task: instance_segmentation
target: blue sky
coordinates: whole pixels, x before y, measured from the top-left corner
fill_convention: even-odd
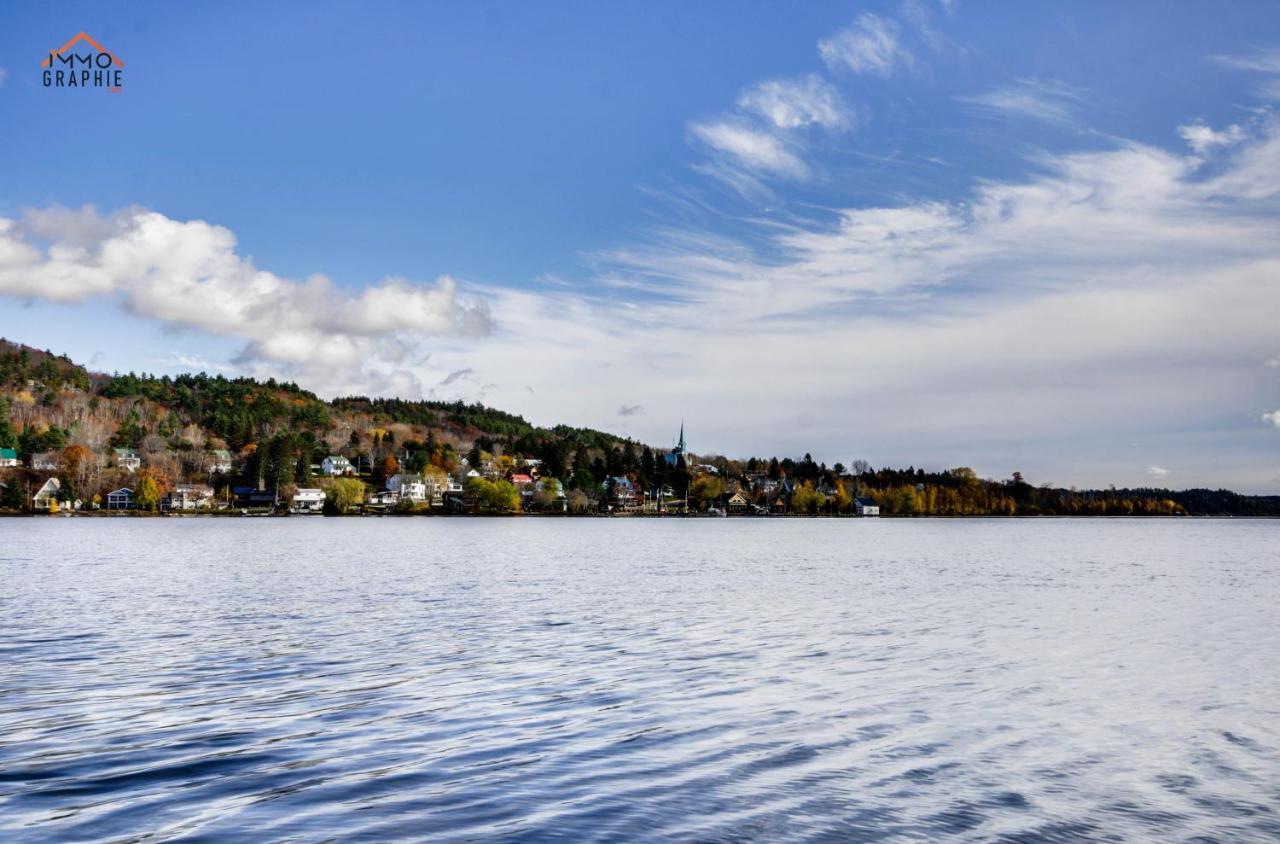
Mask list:
[[[510,4],[29,4],[0,12],[0,296],[0,334],[120,370],[214,369],[291,377],[323,394],[359,392],[483,400],[540,421],[593,425],[665,445],[682,416],[690,421],[692,447],[735,455],[813,452],[819,459],[974,468],[1066,484],[1222,484],[1260,492],[1280,492],[1280,233],[1278,226],[1280,15],[1267,3],[989,4],[920,0],[888,3]],[[125,63],[123,92],[44,89],[38,62],[80,30],[91,34]]]

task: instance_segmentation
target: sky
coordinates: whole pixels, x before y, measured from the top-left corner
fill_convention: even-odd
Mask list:
[[[56,351],[103,371],[218,372],[290,379],[326,397],[355,394],[480,401],[541,423],[591,426],[669,447],[683,419],[692,451],[937,468],[969,465],[983,475],[1067,486],[1209,486],[1280,495],[1280,8],[1264,2],[1023,4],[901,0],[863,3],[539,3],[15,4],[0,9],[0,336]],[[121,90],[45,87],[40,61],[82,31],[121,61]]]

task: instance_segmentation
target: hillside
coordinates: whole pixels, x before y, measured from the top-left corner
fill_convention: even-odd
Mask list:
[[[327,402],[293,383],[195,374],[164,376],[94,373],[64,356],[0,339],[0,448],[11,448],[21,465],[0,470],[5,504],[11,509],[29,508],[32,494],[50,477],[59,478],[61,499],[103,502],[111,490],[147,481],[158,493],[180,483],[209,484],[226,502],[235,487],[288,492],[299,486],[314,486],[319,465],[327,455],[348,458],[365,486],[356,504],[400,471],[466,482],[474,469],[495,485],[525,484],[529,475],[555,481],[575,510],[660,508],[689,499],[692,506],[758,513],[851,513],[859,510],[855,498],[877,506],[884,515],[1280,515],[1280,496],[1242,496],[1226,490],[1070,490],[1034,487],[1017,474],[1004,481],[984,480],[965,467],[938,472],[823,464],[804,457],[734,459],[671,455],[602,431],[564,426],[541,428],[518,416],[478,404],[350,396]],[[528,485],[521,496],[495,497],[495,509],[526,509],[537,504]]]

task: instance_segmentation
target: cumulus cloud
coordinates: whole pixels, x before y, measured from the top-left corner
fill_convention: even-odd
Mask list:
[[[1272,424],[1275,428],[1280,429],[1280,410],[1277,410],[1262,414],[1262,421],[1268,423]]]
[[[0,218],[0,295],[68,303],[106,296],[131,312],[175,328],[192,329],[245,341],[237,362],[290,374],[325,372],[357,384],[372,370],[387,371],[411,359],[425,337],[485,335],[492,326],[485,304],[461,295],[454,280],[446,275],[427,285],[393,277],[355,291],[343,290],[319,274],[304,280],[288,279],[262,269],[238,253],[232,231],[200,220],[180,221],[147,209],[131,208],[104,215],[89,208],[74,210],[52,208],[30,211],[16,219]]]
[[[999,87],[983,93],[960,98],[961,102],[967,103],[980,113],[999,117],[1014,116],[1053,124],[1066,125],[1077,122],[1077,108],[1085,102],[1083,92],[1079,89],[1054,81],[1023,79],[1012,84]]]
[[[1156,479],[1162,479],[1169,475],[1169,470],[1165,468],[1155,465],[1148,466],[1148,475]]]
[[[819,42],[819,54],[830,68],[889,77],[900,67],[910,68],[914,61],[913,56],[901,43],[899,26],[895,21],[870,13],[864,13],[857,18],[851,26]]]
[[[808,168],[803,161],[788,149],[784,141],[775,135],[740,124],[728,121],[709,123],[696,123],[690,128],[694,135],[705,144],[731,158],[737,163],[749,170],[796,178],[802,178],[808,174]]]
[[[1231,146],[1238,143],[1245,138],[1245,132],[1243,128],[1236,124],[1231,125],[1222,130],[1215,130],[1201,121],[1178,126],[1177,132],[1197,154],[1204,154],[1218,147]]]
[[[843,128],[852,121],[852,112],[832,86],[814,74],[800,79],[777,79],[764,81],[742,92],[738,100],[738,108],[757,114],[779,129],[793,129],[814,125],[830,128]]]

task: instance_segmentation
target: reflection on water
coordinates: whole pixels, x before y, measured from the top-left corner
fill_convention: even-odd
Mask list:
[[[1172,839],[1264,840],[1280,837],[1280,524],[1260,521],[522,520],[78,520],[8,520],[0,523],[0,837],[6,841],[99,840],[128,836],[194,840],[445,839],[683,840]]]

